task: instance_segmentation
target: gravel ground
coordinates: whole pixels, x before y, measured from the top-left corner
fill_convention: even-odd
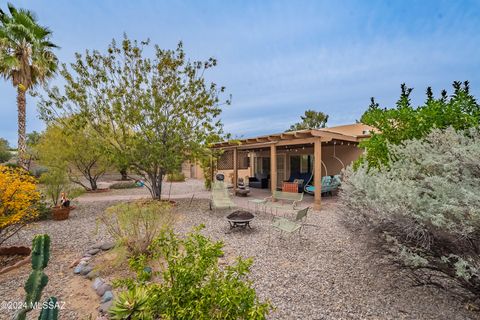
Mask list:
[[[224,218],[225,213],[210,213],[207,200],[197,199],[190,204],[189,200],[180,201],[177,210],[181,218],[177,221],[176,228],[178,232],[188,232],[194,224],[205,223],[204,233],[215,239],[224,240],[227,260],[233,260],[234,256],[253,257],[254,263],[251,276],[261,299],[269,299],[276,308],[271,314],[270,319],[478,319],[480,314],[467,311],[458,300],[437,289],[428,287],[413,287],[401,272],[387,271],[372,259],[365,245],[341,225],[334,198],[325,200],[322,211],[309,214],[308,223],[316,226],[306,227],[302,234],[302,241],[297,236],[281,238],[270,227],[270,217],[259,213],[252,223],[253,230],[236,230],[229,232],[228,225]],[[74,275],[68,265],[89,246],[108,239],[97,225],[96,216],[114,202],[82,200],[76,210],[72,211],[70,219],[65,221],[47,221],[36,223],[11,240],[12,244],[29,244],[34,234],[46,232],[52,236],[53,253],[46,273],[51,277],[43,297],[54,294],[67,303],[60,319],[86,319],[89,313],[95,314],[95,297],[89,281]],[[23,295],[22,286],[29,273],[29,265],[0,276],[0,301],[19,301]],[[10,315],[2,309],[0,319],[9,319]],[[245,204],[245,199],[239,199],[239,204]]]

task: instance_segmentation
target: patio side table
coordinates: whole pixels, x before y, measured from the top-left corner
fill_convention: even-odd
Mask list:
[[[259,209],[263,205],[265,209],[266,200],[264,199],[251,199],[247,201],[249,202],[247,203],[251,203],[253,204],[255,213],[259,213],[260,212]]]

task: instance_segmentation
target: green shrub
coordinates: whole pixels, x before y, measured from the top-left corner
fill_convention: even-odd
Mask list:
[[[135,181],[121,181],[123,182],[118,182],[111,184],[109,188],[112,189],[126,189],[137,188],[139,187]]]
[[[44,167],[37,167],[37,168],[33,170],[33,174],[38,180],[44,173],[48,172],[48,168]]]
[[[223,242],[214,242],[200,234],[201,227],[184,237],[178,237],[170,230],[162,232],[151,245],[152,256],[163,268],[156,274],[162,279],[157,282],[146,281],[145,270],[147,260],[141,257],[131,260],[130,264],[137,272],[138,276],[134,279],[123,279],[115,283],[125,285],[127,290],[120,294],[110,310],[113,319],[248,319],[265,319],[271,308],[270,303],[259,301],[251,281],[247,279],[252,260],[238,258],[235,264],[219,268],[219,259],[223,254],[222,250]]]
[[[444,131],[436,129],[423,140],[409,140],[401,145],[388,145],[391,152],[389,164],[377,168],[367,168],[366,164],[360,165],[355,172],[352,168],[346,170],[340,194],[346,221],[369,231],[394,257],[394,261],[412,270],[417,278],[425,283],[440,283],[439,279],[447,277],[454,280],[475,295],[480,294],[480,154],[480,130],[474,128],[464,132],[456,132],[452,127]]]
[[[119,245],[126,248],[130,256],[136,256],[142,254],[150,254],[149,247],[153,241],[162,231],[173,223],[173,217],[170,205],[159,201],[134,201],[136,202],[123,203],[110,207],[99,218],[100,222],[104,224],[108,233],[114,238]]]
[[[13,156],[9,149],[10,149],[8,141],[6,139],[0,138],[0,163],[3,163],[9,161]]]
[[[183,172],[175,172],[167,175],[167,181],[172,182],[184,182],[185,180],[185,176]]]
[[[63,191],[67,193],[70,183],[67,174],[63,170],[57,169],[52,168],[52,169],[42,174],[40,178],[40,183],[44,184],[43,192],[45,196],[50,201],[53,206],[57,206],[59,202],[60,196]]]
[[[426,99],[425,103],[417,107],[412,106],[410,96],[413,89],[408,87],[404,84],[401,85],[401,94],[394,108],[382,108],[376,103],[373,97],[369,108],[362,116],[360,121],[381,131],[377,133],[373,133],[371,138],[362,141],[359,146],[368,150],[363,160],[367,161],[369,165],[378,167],[387,164],[389,159],[389,150],[388,145],[397,145],[407,140],[414,139],[420,139],[428,135],[433,128],[445,129],[451,127],[461,130],[479,126],[480,118],[480,106],[473,95],[471,94],[468,81],[463,82],[455,81],[453,85],[453,94],[449,96],[444,89],[439,97],[434,97],[431,87],[426,89]]]

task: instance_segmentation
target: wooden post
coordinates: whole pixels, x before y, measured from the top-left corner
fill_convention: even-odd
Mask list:
[[[314,209],[316,210],[320,210],[321,206],[321,189],[322,173],[321,150],[322,144],[320,138],[319,138],[315,140],[314,147],[314,185],[315,189],[314,196]]]
[[[237,166],[238,158],[238,152],[237,148],[234,148],[233,151],[233,160],[234,164],[233,169],[234,167],[233,182],[233,188],[234,192],[236,191],[238,182],[238,164]]]
[[[272,195],[275,190],[276,192],[277,182],[277,158],[276,145],[272,144],[270,148],[270,175],[271,189],[272,193]]]

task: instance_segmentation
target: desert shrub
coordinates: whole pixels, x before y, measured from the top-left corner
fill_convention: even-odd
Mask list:
[[[18,168],[12,168],[0,165],[0,245],[17,232],[28,222],[34,219],[37,215],[36,205],[40,198],[40,194],[36,189],[36,180],[25,170]]]
[[[8,141],[6,139],[0,138],[0,163],[3,163],[9,161],[13,156],[9,149],[10,149]]]
[[[138,188],[138,186],[136,182],[134,181],[123,181],[121,182],[116,182],[110,185],[109,189],[125,189]]]
[[[60,196],[62,192],[67,192],[67,188],[69,187],[70,183],[66,172],[60,169],[53,168],[48,171],[42,174],[40,178],[40,182],[43,186],[42,192],[48,200],[53,206],[57,206],[59,201]]]
[[[185,180],[185,176],[183,172],[176,172],[168,174],[167,175],[167,181],[172,182],[184,182]]]
[[[478,129],[457,132],[451,128],[444,130],[435,129],[423,140],[410,140],[400,145],[388,145],[392,155],[387,165],[368,169],[366,164],[359,166],[355,172],[352,168],[346,170],[340,194],[346,220],[369,231],[389,251],[395,262],[412,270],[416,279],[433,284],[446,284],[440,278],[453,279],[464,288],[478,296],[480,292],[480,133]]]
[[[173,215],[169,204],[158,201],[134,201],[136,202],[123,203],[110,207],[99,218],[101,223],[105,225],[107,231],[116,241],[121,246],[125,247],[131,256],[136,256],[142,254],[150,254],[149,247],[153,241],[165,228],[170,226],[173,222]]]
[[[44,174],[47,172],[48,172],[48,168],[44,167],[38,167],[33,170],[33,175],[38,179]]]
[[[119,294],[118,298],[110,311],[113,319],[265,319],[271,307],[269,303],[260,301],[257,296],[251,281],[247,279],[252,260],[238,258],[235,264],[219,268],[219,259],[222,255],[223,242],[213,242],[208,238],[202,235],[199,227],[185,237],[180,238],[170,230],[162,232],[151,245],[152,256],[161,265],[161,269],[157,274],[161,280],[157,281],[146,281],[145,273],[147,260],[142,257],[132,258],[130,264],[137,272],[137,279],[123,279],[115,284],[125,286],[127,290]]]

